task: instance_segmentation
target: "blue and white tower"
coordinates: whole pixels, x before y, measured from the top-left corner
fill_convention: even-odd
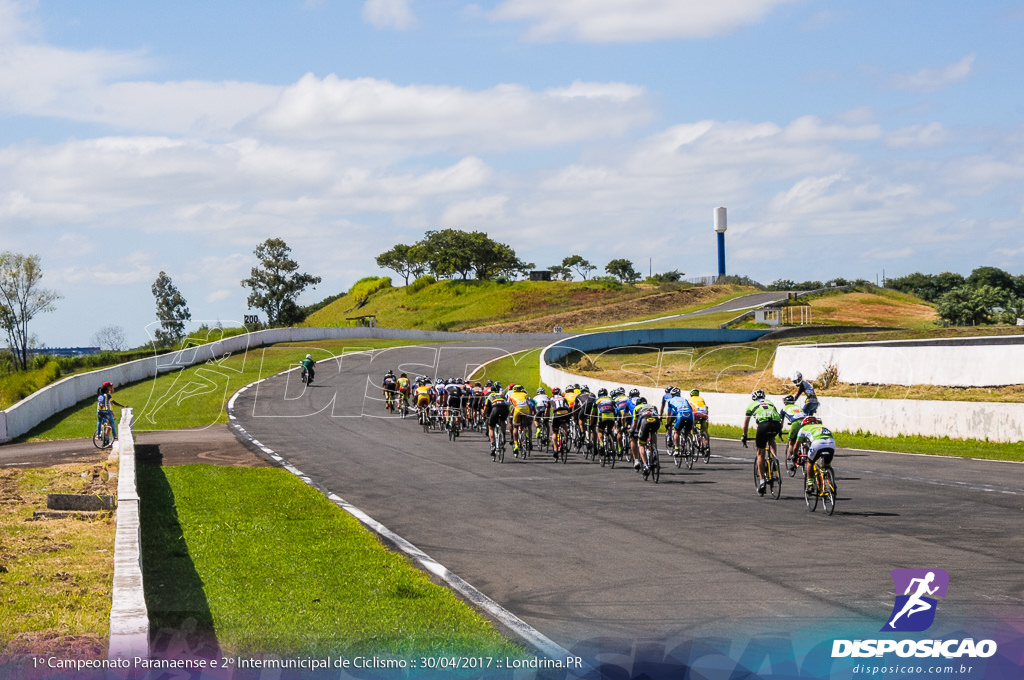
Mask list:
[[[718,256],[718,276],[723,278],[726,274],[725,257],[725,233],[727,226],[726,207],[716,207],[714,214],[714,229],[717,234]]]

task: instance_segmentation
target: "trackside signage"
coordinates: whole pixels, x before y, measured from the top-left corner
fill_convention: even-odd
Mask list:
[[[893,608],[885,625],[879,630],[883,633],[925,632],[935,621],[939,598],[946,598],[950,575],[942,569],[931,568],[927,569],[895,569],[890,572],[894,582],[896,595]],[[997,644],[994,640],[954,639],[941,640],[933,639],[892,639],[888,636],[880,636],[875,639],[853,640],[833,640],[832,658],[852,657],[856,658],[883,657],[891,653],[903,658],[989,658],[997,653]]]

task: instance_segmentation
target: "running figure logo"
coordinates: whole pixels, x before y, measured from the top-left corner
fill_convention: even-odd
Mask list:
[[[947,571],[937,569],[895,569],[891,571],[897,593],[904,593],[896,596],[891,616],[881,631],[917,632],[924,631],[932,625],[935,616],[937,601],[934,597],[946,597],[949,578]]]

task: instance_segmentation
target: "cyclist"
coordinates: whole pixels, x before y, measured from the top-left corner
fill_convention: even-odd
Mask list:
[[[459,437],[459,419],[461,412],[463,396],[462,393],[461,379],[449,378],[444,387],[445,396],[443,397],[445,408],[444,415],[445,421],[454,431],[454,436]]]
[[[673,387],[669,398],[666,403],[668,431],[674,433],[674,446],[673,457],[681,455],[682,447],[682,438],[688,436],[692,432],[695,421],[693,411],[689,401],[682,397],[681,390],[677,387]]]
[[[533,399],[536,418],[536,435],[539,441],[543,442],[548,440],[550,436],[550,425],[548,408],[549,402],[549,398],[543,386],[539,386]]]
[[[554,387],[548,402],[548,409],[551,419],[551,432],[556,442],[554,457],[557,458],[562,447],[567,447],[571,444],[568,440],[569,434],[569,424],[572,417],[572,411],[566,399],[561,393],[560,388]]]
[[[751,402],[746,410],[743,426],[742,444],[746,447],[748,439],[748,429],[750,420],[753,416],[758,424],[755,439],[756,453],[756,464],[758,475],[758,495],[765,495],[766,479],[765,449],[769,447],[775,452],[774,438],[781,432],[781,417],[776,407],[767,399],[763,390],[757,389],[750,394]]]
[[[315,375],[315,362],[310,354],[307,353],[304,359],[300,363],[303,372],[307,373],[307,384],[311,384],[313,382]]]
[[[805,400],[803,406],[803,412],[807,415],[814,415],[819,407],[819,402],[816,396],[815,390],[811,382],[804,380],[801,372],[797,371],[792,377],[792,382],[797,388],[794,394],[794,400],[799,398],[801,394],[805,394]]]
[[[795,469],[795,445],[797,436],[803,421],[806,415],[796,401],[794,395],[787,395],[783,397],[783,408],[781,412],[782,420],[782,428],[781,435],[789,440],[787,445],[786,460],[787,467],[792,471]]]
[[[667,409],[667,403],[670,398],[672,393],[675,388],[674,386],[670,385],[665,387],[664,393],[662,396],[659,413],[660,417],[665,417]]]
[[[410,381],[406,373],[402,372],[397,380],[397,387],[400,398],[400,403],[409,404],[411,387]]]
[[[612,436],[612,432],[615,422],[615,405],[605,388],[599,388],[596,401],[594,405],[594,409],[597,419],[597,430],[598,444],[599,448],[603,448],[608,438]]]
[[[802,426],[799,431],[798,439],[808,442],[808,452],[805,470],[808,490],[814,492],[815,487],[812,469],[816,460],[821,459],[824,465],[830,465],[835,453],[836,443],[832,432],[822,425],[822,421],[818,417],[808,416],[802,422]]]
[[[573,420],[576,424],[579,435],[579,446],[585,441],[594,442],[596,435],[596,414],[594,407],[597,398],[590,390],[588,386],[583,386],[581,393],[575,400],[576,411],[573,414]]]
[[[636,437],[632,436],[636,419],[636,409],[641,398],[639,389],[633,387],[629,393],[626,405],[626,409],[625,424],[629,449],[634,465],[640,457],[638,443]]]
[[[114,441],[118,440],[117,428],[111,405],[115,405],[121,408],[127,407],[113,400],[113,394],[114,388],[112,383],[108,382],[104,382],[98,391],[97,406],[97,417],[96,436],[100,435],[105,422],[109,424]]]
[[[430,403],[433,391],[432,386],[426,378],[419,378],[415,390],[415,402],[420,424],[425,423],[427,413]]]
[[[642,465],[645,477],[649,470],[648,455],[646,444],[649,436],[656,436],[661,424],[662,419],[659,413],[659,409],[652,404],[648,404],[643,396],[637,398],[630,434],[631,441],[638,447],[640,460],[634,462],[634,468],[639,470],[638,465]]]
[[[385,398],[385,407],[387,411],[392,407],[394,400],[397,387],[397,380],[391,369],[389,369],[382,380],[382,393]]]
[[[497,449],[495,428],[499,427],[504,434],[509,413],[509,404],[502,392],[500,383],[496,383],[493,390],[485,397],[484,412],[488,428],[488,436],[490,443],[490,456],[495,459]]]
[[[520,452],[518,443],[520,429],[524,427],[527,437],[527,450],[532,449],[531,417],[533,413],[533,404],[524,388],[518,384],[513,384],[509,386],[508,398],[512,421],[511,433],[513,444],[513,455],[518,456]],[[527,451],[522,451],[524,458]]]
[[[699,389],[692,389],[688,400],[694,414],[695,424],[699,426],[702,432],[707,436],[709,429],[709,411],[706,402],[700,395]]]

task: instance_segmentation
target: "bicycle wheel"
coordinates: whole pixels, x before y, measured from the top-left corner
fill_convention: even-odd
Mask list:
[[[817,506],[818,500],[818,491],[817,487],[808,487],[805,481],[804,488],[804,498],[809,512],[814,512]],[[811,473],[816,473],[817,468],[813,468]]]
[[[706,432],[702,432],[702,440],[703,456],[705,464],[709,463],[710,459],[711,452],[710,437]]]
[[[674,446],[673,454],[672,456],[674,461],[677,468],[681,468],[684,462],[684,444],[678,444]]]
[[[660,476],[660,457],[656,446],[652,446],[648,452],[648,462],[650,467],[652,480],[656,483],[658,483]]]
[[[692,434],[692,433],[684,438],[685,445],[687,469],[691,471],[698,456],[697,446]]]
[[[820,492],[823,509],[829,516],[833,515],[836,503],[836,496],[833,471],[829,468],[822,473],[821,478],[822,488]]]
[[[782,482],[778,458],[773,454],[766,454],[768,466],[768,485],[772,497],[777,500],[780,498]]]
[[[107,429],[104,427],[100,434],[94,434],[93,439],[93,443],[96,448],[101,450],[107,448],[112,445],[112,440]]]

